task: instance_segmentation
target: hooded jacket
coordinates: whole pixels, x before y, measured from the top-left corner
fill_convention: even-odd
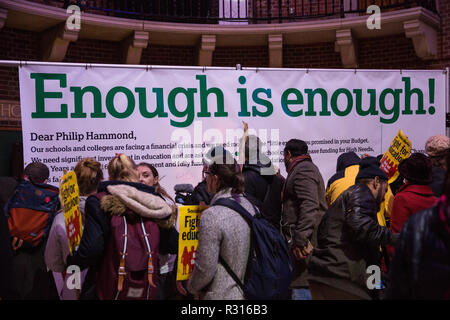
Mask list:
[[[285,179],[281,176],[277,175],[270,160],[266,156],[267,160],[265,165],[258,160],[255,164],[247,162],[243,165],[242,171],[245,182],[245,194],[248,200],[258,207],[262,215],[278,229],[279,229],[280,225],[282,203],[281,202],[281,193]]]
[[[359,171],[359,166],[360,158],[353,152],[349,152],[341,154],[338,158],[336,169],[336,173],[330,178],[327,184],[326,194],[327,204],[330,206],[339,196],[344,191],[351,186],[355,184],[355,179]]]
[[[446,197],[442,196],[435,206],[415,214],[406,222],[402,229],[391,264],[387,292],[387,299],[450,299],[450,211]]]
[[[136,183],[120,181],[108,181],[99,183],[98,192],[107,194],[100,201],[98,196],[91,196],[86,199],[85,210],[86,220],[80,245],[73,255],[67,258],[67,265],[77,265],[82,269],[89,268],[81,294],[81,299],[97,299],[95,287],[96,275],[100,267],[109,236],[111,215],[125,215],[130,214],[152,219],[159,223],[161,233],[168,229],[172,225],[175,218],[171,208],[163,199],[160,195],[155,192],[154,188],[140,183]],[[171,248],[170,253],[176,253],[177,248]],[[167,246],[167,243],[160,243],[160,246]],[[161,234],[161,241],[164,237]]]

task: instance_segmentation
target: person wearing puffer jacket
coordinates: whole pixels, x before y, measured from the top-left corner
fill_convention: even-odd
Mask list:
[[[111,215],[122,216],[134,216],[151,219],[158,224],[161,233],[173,226],[175,217],[172,209],[155,190],[153,187],[139,183],[139,177],[134,162],[124,154],[117,154],[108,164],[109,181],[101,182],[98,186],[98,194],[87,198],[85,208],[86,220],[80,245],[73,255],[68,257],[66,265],[78,265],[81,270],[89,268],[80,295],[80,300],[95,300],[99,298],[96,285],[105,255],[110,234]],[[177,248],[168,248],[169,253],[176,252]],[[160,241],[159,247],[168,245]],[[164,238],[161,234],[160,239]]]

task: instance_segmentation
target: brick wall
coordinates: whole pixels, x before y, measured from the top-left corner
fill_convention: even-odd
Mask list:
[[[69,45],[64,62],[90,63],[94,63],[117,64],[121,63],[121,47],[119,42],[107,41],[84,39],[79,39],[75,42],[71,42]]]
[[[40,34],[36,32],[32,32],[4,27],[5,28],[0,29],[0,59],[9,60],[40,60],[39,51]]]
[[[441,19],[441,26],[438,36],[438,55],[437,59],[429,61],[420,60],[415,54],[412,40],[407,38],[402,35],[380,38],[358,40],[358,60],[360,68],[376,69],[441,69],[450,66],[450,1],[439,0],[439,12]],[[283,50],[283,57],[284,67],[293,68],[342,68],[339,53],[335,52],[333,43],[319,43],[306,45],[284,45]],[[40,34],[35,32],[13,29],[6,27],[0,29],[0,60],[40,60]],[[99,63],[122,63],[120,42],[80,39],[69,45],[64,62]],[[213,56],[213,66],[234,66],[239,63],[244,67],[268,67],[269,61],[269,52],[266,46],[260,47],[216,47]],[[143,50],[141,63],[153,65],[196,65],[197,51],[195,47],[150,45]],[[0,100],[19,100],[18,72],[16,67],[0,67]]]
[[[334,43],[319,43],[317,44],[312,44],[307,46],[299,45],[287,45],[283,46],[283,65],[287,68],[342,68],[340,57],[340,54],[334,51]]]
[[[39,51],[39,33],[8,28],[6,27],[0,30],[0,60],[21,60],[36,61],[40,60]],[[19,100],[19,88],[17,67],[0,67],[0,100]]]
[[[149,44],[146,49],[142,49],[141,64],[156,65],[174,65],[183,66],[196,65],[196,48],[188,46],[171,46],[153,45]]]
[[[359,67],[365,69],[424,69],[428,68],[429,63],[417,57],[414,50],[412,39],[406,38],[402,35],[398,36],[370,39],[366,39],[358,41],[358,57]]]
[[[261,47],[217,47],[216,48],[213,54],[213,66],[233,67],[240,63],[242,67],[268,67],[269,63],[269,55],[267,47]]]

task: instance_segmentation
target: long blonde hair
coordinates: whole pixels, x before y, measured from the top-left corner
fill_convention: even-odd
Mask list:
[[[130,182],[139,182],[139,176],[134,161],[124,154],[117,154],[114,158],[109,161],[108,168],[109,180],[118,180]]]

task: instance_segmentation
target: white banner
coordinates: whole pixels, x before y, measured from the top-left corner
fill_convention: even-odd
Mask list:
[[[242,120],[248,123],[251,134],[257,134],[266,145],[265,150],[286,177],[282,154],[285,143],[293,137],[306,141],[313,160],[322,172],[325,182],[335,173],[338,154],[352,150],[360,155],[366,153],[376,156],[385,152],[399,129],[412,141],[412,152],[423,151],[427,137],[445,133],[446,91],[445,83],[446,76],[443,70],[424,71],[338,70],[255,70],[155,68],[149,69],[126,68],[28,65],[19,68],[24,155],[24,162],[41,161],[48,165],[51,171],[50,183],[57,185],[59,177],[63,175],[63,170],[72,170],[77,161],[84,157],[94,157],[105,166],[116,153],[126,153],[137,163],[146,162],[156,165],[163,185],[172,195],[174,184],[189,183],[195,186],[201,179],[201,157],[212,145],[220,143],[236,155],[243,132]]]

